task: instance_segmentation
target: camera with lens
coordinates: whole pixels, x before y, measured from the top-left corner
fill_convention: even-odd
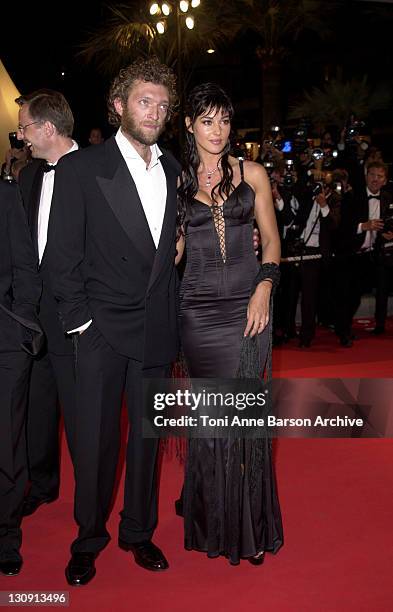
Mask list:
[[[345,136],[345,142],[347,146],[356,149],[358,144],[357,139],[361,135],[362,131],[365,126],[365,122],[357,119],[355,116],[351,116],[347,122]],[[360,142],[360,146],[363,150],[367,150],[369,144],[365,141]]]
[[[353,139],[361,134],[361,129],[365,127],[365,123],[363,121],[353,120],[349,125],[346,131],[346,138],[349,140],[353,140]]]
[[[344,190],[343,191],[343,186],[341,182],[339,181],[337,181],[332,183],[332,190],[337,193],[337,194],[342,195]]]
[[[271,184],[275,182],[275,181],[272,176],[272,173],[274,169],[274,162],[270,160],[268,160],[263,162],[263,165],[267,173]]]
[[[324,150],[318,147],[313,149],[312,148],[311,154],[312,158],[316,161],[320,161],[324,159]]]
[[[384,222],[383,232],[393,232],[393,215],[390,215],[383,220]]]
[[[292,149],[294,153],[298,154],[304,151],[308,146],[308,136],[310,125],[309,119],[303,118],[299,123],[294,133],[293,140],[293,145]]]
[[[290,188],[289,189],[293,187],[295,183],[294,168],[294,160],[292,159],[286,159],[285,162],[285,170],[283,180],[283,184],[286,188]]]
[[[283,180],[283,185],[288,188],[292,188],[295,182],[294,179],[293,175],[290,173],[289,174],[285,174]]]
[[[17,136],[17,132],[10,132],[9,135],[9,140],[11,148],[20,149],[22,149],[24,146],[24,141],[22,140],[18,140]]]
[[[269,137],[263,141],[265,146],[273,147],[278,150],[281,151],[284,145],[283,141],[280,137],[281,128],[277,125],[274,125],[270,127]]]

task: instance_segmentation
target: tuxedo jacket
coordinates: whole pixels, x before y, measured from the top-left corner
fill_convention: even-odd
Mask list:
[[[57,304],[51,286],[47,261],[47,250],[45,249],[39,268],[39,272],[42,282],[43,287],[39,310],[39,317],[41,325],[46,335],[48,350],[56,354],[63,355],[72,354],[72,343],[71,338],[66,336],[59,319]],[[25,208],[35,253],[38,261],[38,221],[39,207],[44,173],[43,168],[46,161],[35,159],[21,171],[18,181],[23,203]]]
[[[37,270],[37,262],[32,245],[24,211],[18,195],[17,186],[0,181],[0,352],[19,351],[22,344],[29,339],[30,331],[39,331],[36,315],[41,292],[41,283]]]
[[[66,155],[58,162],[49,226],[47,252],[53,287],[64,331],[70,331],[79,327],[91,319],[108,343],[119,353],[143,362],[145,367],[153,367],[169,363],[175,358],[177,350],[177,274],[174,264],[176,250],[177,178],[180,168],[170,153],[166,152],[159,158],[165,172],[167,185],[167,198],[160,241],[156,250],[135,184],[113,136],[104,143]]]
[[[369,218],[369,214],[368,197],[366,187],[358,190],[353,190],[349,192],[343,197],[341,209],[341,219],[339,248],[340,252],[346,254],[354,254],[360,250],[364,242],[366,232],[357,233],[359,223],[366,222]],[[380,197],[380,218],[383,219],[393,214],[392,197],[388,191],[381,190]],[[381,235],[378,232],[375,246],[378,248],[384,241]]]

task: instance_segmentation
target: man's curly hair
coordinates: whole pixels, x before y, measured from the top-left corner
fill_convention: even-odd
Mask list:
[[[112,126],[119,127],[121,119],[114,107],[114,100],[119,98],[123,105],[126,106],[129,94],[135,81],[150,82],[154,84],[165,86],[168,90],[169,94],[169,101],[170,105],[167,117],[168,120],[177,102],[176,82],[176,78],[171,68],[159,62],[158,58],[154,57],[147,59],[139,59],[135,61],[127,67],[120,70],[119,74],[114,80],[111,86],[108,97],[108,121]]]

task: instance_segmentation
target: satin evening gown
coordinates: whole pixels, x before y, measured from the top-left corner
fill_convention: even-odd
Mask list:
[[[180,292],[180,330],[183,351],[190,378],[235,378],[238,372],[242,339],[247,319],[247,307],[253,282],[260,268],[253,249],[254,191],[244,180],[242,162],[240,162],[241,181],[222,206],[210,207],[196,198],[185,223],[187,261]],[[183,509],[185,532],[185,548],[206,552],[209,557],[224,555],[234,564],[261,551],[277,552],[283,541],[281,517],[271,457],[271,442],[266,438],[252,439],[191,439],[188,446],[183,497]],[[269,331],[267,327],[258,337],[260,361],[259,368],[262,376],[269,348]]]

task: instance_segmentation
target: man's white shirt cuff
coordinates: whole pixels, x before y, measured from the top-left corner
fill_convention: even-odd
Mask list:
[[[92,319],[86,323],[79,327],[69,331],[67,331],[67,334],[70,334],[78,332],[80,333],[84,331],[91,325],[92,321]]]

